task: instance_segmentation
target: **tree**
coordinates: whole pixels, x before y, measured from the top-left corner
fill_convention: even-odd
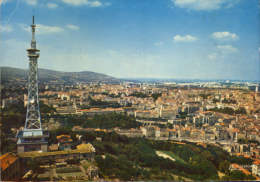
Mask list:
[[[246,158],[242,156],[232,156],[231,158],[231,162],[234,163],[240,164],[243,165],[252,165],[253,160],[249,158]]]
[[[224,173],[226,174],[230,173],[229,172],[230,161],[229,163],[226,159],[225,161],[220,162],[219,166],[219,170]]]
[[[32,172],[38,172],[40,168],[40,161],[35,159],[36,158],[31,158],[31,159],[27,161],[27,163],[26,167],[32,170],[34,171]]]
[[[223,177],[223,180],[238,180],[242,181],[247,180],[256,180],[254,179],[256,178],[251,175],[247,175],[242,172],[238,170],[233,170],[235,171],[231,171],[229,175]]]
[[[154,101],[155,102],[158,98],[162,96],[162,94],[160,93],[154,93],[151,95]]]
[[[48,113],[52,113],[56,112],[56,109],[43,103],[42,101],[39,102],[40,106],[40,109],[41,113],[45,113],[43,114]]]

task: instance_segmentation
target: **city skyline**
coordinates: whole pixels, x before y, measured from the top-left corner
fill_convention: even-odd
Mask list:
[[[30,40],[30,21],[32,15],[36,15],[38,31],[37,41],[42,54],[39,63],[40,68],[52,69],[60,71],[92,71],[106,74],[120,78],[150,78],[225,79],[260,80],[259,45],[259,2],[255,0],[250,1],[240,0],[231,1],[227,0],[214,1],[206,0],[166,0],[162,2],[158,0],[149,1],[145,0],[124,1],[108,0],[93,1],[89,0],[56,0],[52,1],[22,0],[4,0],[1,4],[1,17],[0,30],[2,43],[0,47],[0,66],[9,66],[27,69],[27,61],[25,49],[29,48],[28,40]]]

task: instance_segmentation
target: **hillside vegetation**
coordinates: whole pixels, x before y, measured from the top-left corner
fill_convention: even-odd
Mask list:
[[[42,82],[51,82],[66,83],[87,82],[118,82],[119,80],[113,77],[103,74],[88,71],[76,72],[63,72],[45,69],[39,69],[39,81]],[[1,79],[3,83],[12,81],[17,80],[27,80],[28,76],[28,70],[16,68],[8,67],[0,67]]]

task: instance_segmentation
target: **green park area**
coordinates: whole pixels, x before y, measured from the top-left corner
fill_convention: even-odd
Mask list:
[[[250,165],[252,161],[246,159],[231,156],[220,148],[213,145],[208,145],[205,147],[191,143],[177,144],[166,141],[155,141],[142,138],[128,138],[124,136],[121,136],[113,132],[111,133],[106,133],[101,132],[97,133],[92,133],[92,135],[102,136],[102,141],[93,140],[92,142],[96,149],[96,161],[99,168],[99,173],[100,177],[109,180],[109,179],[132,180],[178,180],[182,179],[201,180],[219,180],[218,171],[222,172],[226,175],[222,178],[227,180],[237,179],[237,176],[241,176],[244,180],[255,179],[251,176],[247,176],[240,173],[242,172],[230,172],[229,167],[230,163],[237,163],[243,165]],[[175,161],[157,155],[155,151],[161,151],[166,154],[175,159]]]

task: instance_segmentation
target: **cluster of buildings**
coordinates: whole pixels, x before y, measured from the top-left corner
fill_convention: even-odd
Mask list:
[[[122,83],[117,85],[113,84],[105,84],[91,83],[93,84],[64,85],[54,89],[46,86],[45,90],[39,93],[39,100],[45,104],[56,109],[56,114],[63,115],[71,114],[76,115],[86,115],[90,116],[111,113],[121,113],[133,116],[143,126],[129,130],[115,129],[116,132],[131,137],[145,137],[158,140],[185,140],[193,142],[213,143],[217,144],[232,155],[240,155],[251,158],[255,161],[250,170],[253,174],[259,175],[259,165],[256,161],[259,159],[260,148],[259,144],[260,140],[259,129],[260,131],[260,96],[259,92],[246,89],[211,87],[200,87],[191,85],[187,86],[180,84],[144,84]],[[91,105],[91,100],[104,102],[105,104],[100,106],[96,105]],[[28,103],[28,98],[26,94],[23,98],[25,107]],[[116,103],[118,107],[112,107],[105,103]],[[61,125],[55,121],[55,117],[49,120],[56,123],[58,128]],[[6,98],[5,103],[11,103],[11,101]],[[157,99],[152,95],[158,95]]]
[[[243,156],[255,160],[254,165],[249,167],[254,175],[259,175],[256,169],[260,167],[257,162],[260,158],[260,137],[259,133],[260,127],[260,95],[258,90],[254,91],[240,89],[210,88],[185,87],[179,86],[172,87],[163,85],[145,84],[129,84],[111,85],[107,84],[97,85],[93,84],[88,86],[80,85],[78,89],[74,89],[70,92],[67,92],[68,97],[77,99],[68,99],[67,101],[74,105],[75,109],[75,114],[85,114],[89,115],[98,114],[105,114],[110,112],[125,113],[136,118],[136,121],[140,122],[142,126],[136,129],[124,130],[115,128],[114,130],[120,134],[126,135],[130,137],[145,137],[158,140],[184,140],[194,142],[210,143],[215,144],[221,147],[232,155]],[[80,109],[82,104],[81,101],[87,101],[87,97],[92,97],[92,99],[118,103],[122,106],[118,108],[96,108]],[[153,94],[160,94],[157,99],[153,99]],[[52,94],[60,95],[57,92]],[[55,99],[60,99],[59,96]],[[127,103],[127,106],[122,103]]]
[[[46,152],[36,151],[32,151],[24,152],[16,154],[11,152],[0,156],[1,178],[2,181],[11,181],[30,180],[33,175],[40,172],[34,173],[37,171],[31,171],[32,165],[31,161],[37,161],[37,167],[41,169],[41,166],[47,166],[47,170],[59,169],[59,165],[68,166],[68,161],[88,161],[92,164],[94,161],[95,149],[90,143],[86,144],[82,143],[82,144],[77,145],[76,149],[72,149],[68,147],[63,140],[63,142],[59,141],[60,148],[54,149],[50,146],[50,151]],[[92,174],[84,178],[89,180],[95,178],[93,177],[98,177],[98,168],[94,165],[90,165],[88,171]],[[75,166],[80,166],[80,164],[76,164]],[[55,164],[54,167],[50,164]],[[85,171],[82,172],[87,175]],[[67,146],[67,147],[60,147],[61,146]]]

